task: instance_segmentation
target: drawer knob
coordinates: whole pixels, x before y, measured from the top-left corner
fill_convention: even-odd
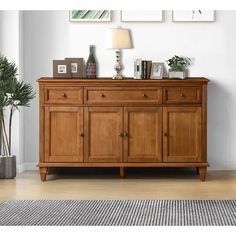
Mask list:
[[[148,97],[148,95],[144,93],[143,92],[143,97],[146,98]]]
[[[104,98],[105,97],[106,97],[104,93],[103,92],[100,96]]]
[[[64,93],[62,93],[61,96],[65,98],[68,96]]]
[[[123,133],[120,133],[119,135],[120,137],[124,137]]]
[[[185,94],[181,92],[180,95],[181,97],[185,97]]]

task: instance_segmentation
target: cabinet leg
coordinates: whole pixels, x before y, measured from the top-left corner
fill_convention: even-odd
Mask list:
[[[46,167],[40,167],[40,171],[41,181],[44,181],[42,182],[46,181],[47,176],[48,172],[48,168]]]
[[[196,172],[198,176],[199,174],[199,167],[196,167]]]
[[[199,167],[199,173],[200,179],[201,181],[205,181],[206,175],[207,167]]]
[[[120,167],[120,177],[123,178],[125,177],[125,167]]]

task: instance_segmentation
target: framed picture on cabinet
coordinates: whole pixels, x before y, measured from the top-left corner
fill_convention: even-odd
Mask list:
[[[157,62],[153,62],[151,68],[151,72],[150,79],[162,79],[163,75],[164,63]]]
[[[70,63],[70,67],[71,77],[83,77],[83,71],[84,65],[83,58],[66,58],[64,59]]]
[[[163,12],[159,10],[153,11],[149,11],[129,10],[125,11],[121,11],[121,21],[124,22],[162,22],[163,18]]]
[[[72,22],[107,22],[111,21],[111,11],[107,10],[70,10],[69,13],[69,20]]]
[[[68,78],[72,77],[71,76],[71,65],[69,61],[65,60],[53,60],[53,77]]]
[[[175,22],[213,22],[215,19],[215,11],[209,10],[174,10],[176,11],[172,11],[172,21]]]

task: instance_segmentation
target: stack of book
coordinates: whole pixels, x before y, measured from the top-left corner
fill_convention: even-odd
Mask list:
[[[148,60],[136,59],[134,63],[134,79],[150,79],[152,63],[152,61]]]

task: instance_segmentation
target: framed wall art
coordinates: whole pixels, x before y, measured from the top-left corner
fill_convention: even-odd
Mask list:
[[[138,11],[133,10],[130,10],[126,11],[121,11],[121,21],[124,22],[162,22],[163,19],[163,15],[162,11],[142,11],[136,10]]]
[[[177,11],[172,11],[172,21],[175,22],[213,22],[215,19],[215,12],[211,10],[179,10],[181,11],[175,10]]]
[[[69,61],[65,60],[53,60],[53,77],[68,78],[66,77],[70,78],[71,76],[71,65]]]
[[[111,11],[107,10],[73,10],[69,11],[69,20],[72,22],[104,22],[111,21]]]
[[[64,59],[70,63],[71,78],[72,77],[83,77],[83,71],[84,65],[83,58],[66,58]]]

